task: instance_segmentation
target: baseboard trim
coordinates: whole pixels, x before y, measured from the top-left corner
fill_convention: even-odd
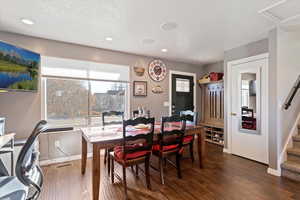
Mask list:
[[[39,162],[40,166],[45,166],[55,164],[61,163],[68,162],[76,160],[80,160],[81,158],[81,153],[80,155],[76,155],[65,157],[56,158],[56,159],[43,160]],[[92,153],[88,153],[87,157],[89,158],[92,157]]]
[[[228,150],[230,149],[224,148],[223,148],[223,153],[227,153],[230,154],[232,153]]]
[[[281,170],[279,169],[276,170],[271,168],[268,168],[267,171],[267,173],[272,175],[280,177],[281,175]]]

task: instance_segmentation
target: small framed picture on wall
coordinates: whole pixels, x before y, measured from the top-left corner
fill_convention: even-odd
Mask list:
[[[147,82],[145,81],[134,81],[133,84],[133,95],[136,96],[147,96]]]

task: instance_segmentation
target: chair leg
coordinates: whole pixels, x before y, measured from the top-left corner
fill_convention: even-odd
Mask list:
[[[110,152],[108,152],[107,157],[108,167],[107,165],[108,175],[110,174],[111,163],[110,161],[111,159]]]
[[[126,173],[126,168],[127,167],[123,166],[123,181],[124,189],[125,199],[127,200],[128,199],[127,192],[127,188]]]
[[[106,165],[108,153],[108,151],[109,150],[105,149],[104,162],[105,166]]]
[[[161,184],[165,185],[164,184],[164,170],[163,163],[164,159],[161,157],[159,157],[159,166],[160,172]]]
[[[151,189],[150,174],[149,168],[150,162],[150,157],[149,157],[145,159],[145,169],[146,181],[147,187],[150,191]]]
[[[180,165],[181,155],[182,154],[178,153],[176,155],[176,165],[178,178],[181,179],[182,178],[181,173],[181,169]]]
[[[193,146],[194,142],[193,141],[189,144],[190,148],[190,154],[192,162],[194,163],[194,155],[193,148],[194,150]]]
[[[136,166],[136,178],[140,177],[139,176],[139,169],[137,164]]]
[[[114,183],[114,158],[112,158],[111,161],[111,179],[113,185]]]

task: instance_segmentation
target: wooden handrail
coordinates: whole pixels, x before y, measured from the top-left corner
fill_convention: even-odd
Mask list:
[[[300,75],[299,75],[297,80],[295,84],[291,90],[285,102],[285,104],[284,109],[287,110],[288,110],[291,105],[292,102],[296,94],[300,87]]]

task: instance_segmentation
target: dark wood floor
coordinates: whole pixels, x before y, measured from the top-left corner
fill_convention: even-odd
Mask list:
[[[175,170],[171,166],[167,166],[166,171],[166,184],[162,186],[159,180],[159,175],[156,171],[151,170],[152,191],[146,190],[144,177],[141,173],[139,180],[135,179],[132,173],[128,170],[127,176],[129,191],[129,198],[133,200],[236,200],[300,200],[300,183],[266,174],[267,167],[261,164],[238,157],[222,153],[222,149],[214,145],[207,145],[208,154],[204,169],[199,169],[197,163],[192,164],[190,159],[182,161],[182,171],[183,179],[177,179]],[[67,165],[63,164],[44,167],[45,183],[41,197],[42,200],[87,200],[91,199],[91,164],[89,160],[87,167],[87,172],[85,176],[81,176],[80,169],[80,161],[75,161]],[[123,189],[122,184],[116,178],[116,183],[112,185],[102,164],[101,194],[99,199],[104,200],[119,200],[123,199]],[[117,174],[122,175],[120,169],[117,164]]]

